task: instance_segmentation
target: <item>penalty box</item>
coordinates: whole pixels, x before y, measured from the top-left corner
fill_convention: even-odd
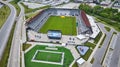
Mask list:
[[[60,52],[52,51],[41,50],[37,50],[34,55],[31,61],[34,62],[41,63],[54,64],[63,65],[64,59],[64,52]]]

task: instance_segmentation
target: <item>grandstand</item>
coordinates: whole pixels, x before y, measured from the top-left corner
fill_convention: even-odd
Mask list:
[[[76,24],[78,24],[77,28],[76,26],[77,30],[77,34],[79,35],[80,34],[92,34],[93,33],[92,30],[91,26],[87,17],[84,11],[82,11],[78,9],[72,9],[58,8],[49,8],[44,10],[40,12],[39,13],[39,14],[32,18],[28,21],[27,20],[26,26],[27,24],[28,28],[37,32],[40,30],[38,29],[42,29],[41,28],[45,23],[50,16],[72,16],[76,17]]]

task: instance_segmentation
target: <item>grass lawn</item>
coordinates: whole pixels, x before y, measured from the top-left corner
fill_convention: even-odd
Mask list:
[[[35,60],[39,60],[52,62],[61,62],[62,56],[62,54],[54,53],[46,52],[42,52],[38,51],[37,56],[36,54]]]
[[[83,59],[87,61],[91,54],[93,50],[89,49],[86,53],[86,54],[82,56],[81,54],[81,56]]]
[[[6,5],[5,5],[1,8],[0,9],[0,28],[1,28],[3,24],[4,24],[8,17],[10,13],[10,8]]]
[[[22,48],[24,52],[26,49],[27,49],[32,45],[30,44],[23,44]]]
[[[70,51],[70,50],[67,49],[63,47],[55,47],[59,49],[57,50],[50,50],[44,49],[49,46],[36,45],[36,46],[32,48],[29,52],[25,53],[25,67],[69,67],[69,66],[72,62],[74,59]],[[37,50],[44,50],[49,51],[60,52],[64,52],[64,63],[63,61],[64,64],[63,65],[51,64],[43,63],[31,62],[32,59],[36,51]],[[51,59],[56,59],[56,57],[55,57]],[[49,55],[48,53],[47,57]]]
[[[37,15],[38,14],[40,13],[38,12],[35,12],[31,13],[27,15],[25,15],[25,18],[28,20]]]
[[[83,45],[85,46],[92,47],[90,48],[94,49],[96,45],[92,43],[88,42],[87,42]]]
[[[102,36],[103,33],[101,31],[94,40],[94,43],[97,44]]]
[[[38,31],[42,33],[47,33],[48,30],[61,30],[62,34],[65,35],[76,35],[77,34],[76,31],[76,18],[74,17],[68,17],[62,18],[59,16],[53,16],[49,17],[45,24],[44,23],[43,27]]]
[[[75,62],[72,67],[78,67],[78,66],[77,62]]]

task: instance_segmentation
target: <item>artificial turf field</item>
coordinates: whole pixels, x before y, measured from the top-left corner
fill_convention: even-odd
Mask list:
[[[61,31],[63,35],[76,35],[77,34],[76,31],[76,18],[74,17],[70,17],[66,16],[63,18],[60,16],[50,16],[46,22],[43,26],[39,31],[39,32],[43,33],[47,33],[49,29],[50,30],[60,30]]]
[[[26,53],[25,54],[25,58],[24,56],[25,60],[25,67],[69,67],[69,66],[72,62],[74,59],[70,51],[70,50],[67,49],[63,47],[54,47],[59,49],[57,50],[52,50],[44,49],[49,46],[36,45],[36,46],[31,49],[31,50]],[[49,51],[60,52],[64,52],[64,60],[63,65],[51,64],[43,63],[37,62],[33,62],[31,61],[33,57],[35,54],[35,52],[38,50],[44,50]],[[51,59],[55,60],[57,58],[55,57]],[[46,60],[44,56],[43,59],[44,57],[43,61],[45,59]],[[43,56],[45,55],[44,53]],[[62,59],[62,58],[61,57],[61,59]]]
[[[35,58],[35,60],[39,60],[52,62],[61,62],[62,54],[53,53],[47,52],[38,52]],[[56,59],[53,59],[54,58]]]

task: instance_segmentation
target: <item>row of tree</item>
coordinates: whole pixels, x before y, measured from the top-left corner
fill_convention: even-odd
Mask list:
[[[17,4],[20,0],[15,0],[13,1]]]
[[[80,9],[85,11],[86,13],[96,15],[109,19],[111,19],[115,21],[120,21],[120,12],[118,12],[118,9],[108,8],[104,8],[100,6],[98,6],[92,7],[86,4],[81,4],[79,7]]]

